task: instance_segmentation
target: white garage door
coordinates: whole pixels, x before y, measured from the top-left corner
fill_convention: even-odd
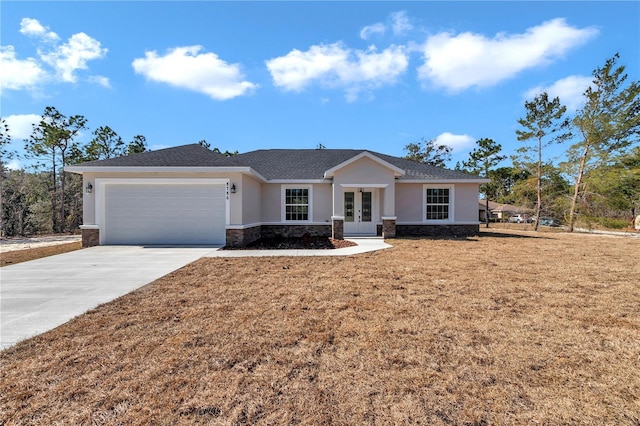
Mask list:
[[[215,184],[104,184],[104,244],[159,244],[164,245],[225,244],[226,190],[225,185]]]

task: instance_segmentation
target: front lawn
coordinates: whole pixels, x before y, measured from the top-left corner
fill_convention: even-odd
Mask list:
[[[431,424],[636,424],[640,423],[640,239],[632,238],[484,229],[480,237],[463,240],[398,239],[390,241],[395,248],[351,257],[201,259],[121,299],[99,307],[56,329],[0,353],[0,424],[335,424]]]

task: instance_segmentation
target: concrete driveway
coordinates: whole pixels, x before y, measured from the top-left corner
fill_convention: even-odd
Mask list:
[[[95,307],[130,292],[214,251],[215,247],[152,247],[130,246],[98,246],[0,268],[0,348],[5,349],[24,339],[29,338],[54,328]]]

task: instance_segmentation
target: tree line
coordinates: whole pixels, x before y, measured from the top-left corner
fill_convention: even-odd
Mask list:
[[[618,65],[619,55],[616,54],[592,72],[592,83],[583,94],[583,105],[570,117],[558,96],[552,99],[544,92],[525,102],[525,115],[518,120],[517,138],[522,144],[515,155],[511,155],[512,166],[496,167],[508,157],[501,155],[502,145],[489,138],[479,139],[468,160],[457,164],[456,168],[489,178],[490,182],[480,187],[488,206],[488,201],[524,206],[534,210],[536,219],[534,227],[537,231],[540,217],[547,216],[562,219],[572,232],[577,221],[586,226],[596,223],[609,227],[620,228],[627,226],[640,210],[640,82],[628,80],[624,65]],[[430,139],[405,145],[405,158],[442,167],[451,159],[451,148]],[[550,145],[559,145],[565,149],[565,159],[559,162],[545,155]]]
[[[17,153],[7,150],[11,139],[9,127],[5,120],[0,118],[0,146],[1,232],[3,236],[25,235],[41,233],[63,233],[77,229],[82,222],[82,176],[63,172],[64,166],[82,162],[99,160],[148,151],[145,137],[137,134],[128,144],[110,126],[100,126],[92,132],[93,137],[86,145],[77,140],[80,132],[88,130],[86,117],[79,115],[66,116],[54,107],[47,106],[44,111],[39,122],[33,125],[30,137],[24,141],[24,159],[31,163],[30,170],[9,170],[6,166],[8,161],[16,157]]]

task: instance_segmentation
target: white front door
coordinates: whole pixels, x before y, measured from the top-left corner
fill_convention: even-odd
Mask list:
[[[376,210],[377,189],[371,188],[354,189],[345,188],[344,193],[344,231],[345,235],[376,235]]]

